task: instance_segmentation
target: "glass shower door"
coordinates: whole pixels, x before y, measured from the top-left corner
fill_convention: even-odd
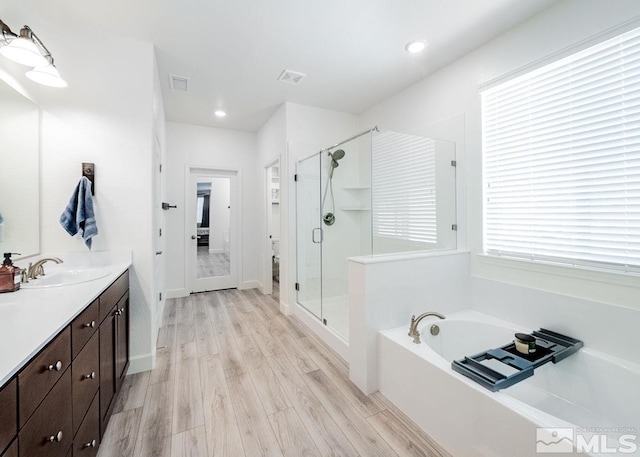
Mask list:
[[[323,235],[320,205],[321,201],[321,178],[320,155],[318,154],[297,163],[296,171],[297,177],[296,185],[297,205],[296,209],[297,233],[297,302],[320,320],[322,316],[322,245]]]

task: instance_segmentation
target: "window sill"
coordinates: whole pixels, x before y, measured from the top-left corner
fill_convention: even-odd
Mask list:
[[[640,274],[628,272],[619,272],[612,270],[608,270],[583,267],[548,263],[540,261],[534,261],[523,259],[501,257],[482,253],[477,255],[478,259],[481,264],[489,265],[506,268],[510,268],[558,276],[562,276],[577,279],[640,288]]]

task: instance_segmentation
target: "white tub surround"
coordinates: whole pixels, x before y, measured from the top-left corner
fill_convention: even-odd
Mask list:
[[[418,315],[426,311],[435,311],[445,314],[467,308],[470,301],[469,253],[465,251],[435,251],[394,255],[354,257],[348,259],[349,308],[349,358],[350,378],[363,392],[370,394],[378,390],[378,331],[405,325],[407,334],[411,315]]]
[[[109,274],[101,278],[78,284],[65,286],[35,289],[22,289],[13,293],[0,294],[0,386],[12,376],[66,326],[89,304],[96,298],[116,279],[131,266],[131,251],[109,252],[54,254],[65,262],[59,265],[48,263],[44,266],[45,272],[63,269],[96,268],[106,268]],[[26,267],[29,261],[34,262],[40,258],[52,256],[47,255],[17,262],[16,266]]]
[[[447,319],[427,318],[418,326],[424,343],[415,345],[404,327],[380,332],[380,391],[453,455],[497,457],[537,457],[537,427],[569,428],[578,433],[583,429],[601,428],[640,429],[640,365],[608,355],[590,348],[585,340],[585,348],[556,364],[549,363],[536,369],[533,376],[499,392],[492,392],[451,369],[451,361],[509,343],[516,332],[528,332],[532,330],[474,311],[467,310],[447,315]],[[607,432],[607,447],[617,448],[620,433]],[[434,337],[429,330],[434,323],[440,327],[440,333]],[[579,338],[583,335],[569,335]]]

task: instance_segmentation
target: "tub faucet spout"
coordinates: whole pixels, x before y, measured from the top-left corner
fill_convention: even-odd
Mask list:
[[[435,312],[425,312],[417,317],[413,314],[411,318],[410,327],[408,335],[413,338],[413,341],[416,345],[421,343],[420,337],[420,333],[417,329],[419,322],[426,317],[433,316],[437,317],[441,319],[445,319],[445,316],[439,313]]]

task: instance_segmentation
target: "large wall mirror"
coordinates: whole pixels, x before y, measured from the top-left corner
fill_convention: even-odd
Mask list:
[[[38,106],[0,79],[0,252],[19,252],[21,257],[38,254],[40,250],[40,206],[39,201],[40,171],[40,111]]]

